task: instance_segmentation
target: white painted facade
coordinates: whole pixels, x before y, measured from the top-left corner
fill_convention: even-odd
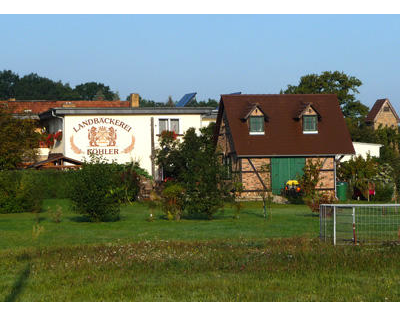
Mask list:
[[[353,146],[355,151],[355,155],[345,155],[341,160],[341,162],[347,161],[351,159],[352,157],[356,156],[360,156],[366,159],[368,152],[371,157],[375,157],[379,158],[380,156],[380,148],[384,145],[371,143],[353,142]]]
[[[48,112],[46,119],[49,132],[54,133],[61,129],[63,133],[62,142],[56,142],[55,146],[51,149],[51,153],[61,153],[65,156],[79,161],[90,160],[91,153],[100,155],[109,161],[114,161],[118,163],[139,162],[140,166],[152,174],[152,168],[155,176],[158,174],[156,166],[152,167],[152,144],[154,144],[153,150],[159,148],[159,136],[163,126],[170,130],[175,130],[180,138],[191,126],[198,131],[202,127],[208,126],[213,120],[209,115],[204,115],[201,110],[194,111],[188,110],[161,110],[145,111],[133,110],[129,113],[118,114],[123,112],[99,109],[86,111],[82,110],[55,109]],[[154,138],[152,143],[152,133]]]

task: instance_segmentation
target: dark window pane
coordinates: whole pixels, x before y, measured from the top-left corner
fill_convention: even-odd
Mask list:
[[[256,117],[255,115],[254,117],[250,117],[250,132],[264,132],[264,120],[262,116]]]

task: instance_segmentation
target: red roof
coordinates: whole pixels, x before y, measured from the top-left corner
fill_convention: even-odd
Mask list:
[[[52,108],[59,108],[64,107],[69,108],[78,107],[76,108],[107,107],[129,107],[129,101],[106,101],[101,101],[0,101],[0,104],[4,104],[8,105],[9,109],[15,114],[23,114],[27,112],[34,114],[38,114],[46,111]]]
[[[278,95],[222,95],[220,105],[217,122],[217,132],[225,110],[227,121],[227,128],[231,132],[234,148],[238,156],[307,156],[320,155],[355,154],[349,132],[336,96],[332,94],[309,94],[289,95],[280,94]],[[250,135],[247,123],[242,120],[242,114],[249,104],[258,103],[263,112],[268,116],[269,120],[265,124],[265,135]],[[317,134],[303,134],[301,120],[294,118],[305,103],[311,103],[320,116]]]

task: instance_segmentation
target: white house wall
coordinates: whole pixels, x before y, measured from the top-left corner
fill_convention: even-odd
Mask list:
[[[138,161],[141,167],[145,169],[151,174],[151,117],[154,117],[154,142],[156,147],[158,147],[158,140],[159,128],[158,119],[162,118],[179,119],[179,134],[182,134],[191,127],[198,129],[202,126],[200,114],[158,115],[151,115],[147,114],[141,115],[136,114],[134,115],[66,115],[64,119],[64,155],[68,157],[82,161],[90,159],[90,153],[99,154],[111,162],[124,163],[132,161]]]
[[[369,143],[353,142],[353,146],[355,151],[355,155],[345,155],[341,160],[342,162],[350,160],[352,157],[357,156],[361,156],[365,159],[367,158],[367,154],[369,153],[371,157],[375,157],[379,158],[380,156],[380,149],[383,145],[379,144]]]

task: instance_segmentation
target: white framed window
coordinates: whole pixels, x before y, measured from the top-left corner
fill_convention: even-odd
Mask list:
[[[317,120],[317,116],[315,115],[303,115],[303,133],[306,134],[316,134],[318,133]]]
[[[158,133],[160,134],[164,131],[173,131],[177,134],[180,134],[180,119],[178,118],[159,118],[158,121]]]
[[[249,119],[249,131],[251,135],[263,135],[264,133],[264,117],[262,116],[250,116]]]

